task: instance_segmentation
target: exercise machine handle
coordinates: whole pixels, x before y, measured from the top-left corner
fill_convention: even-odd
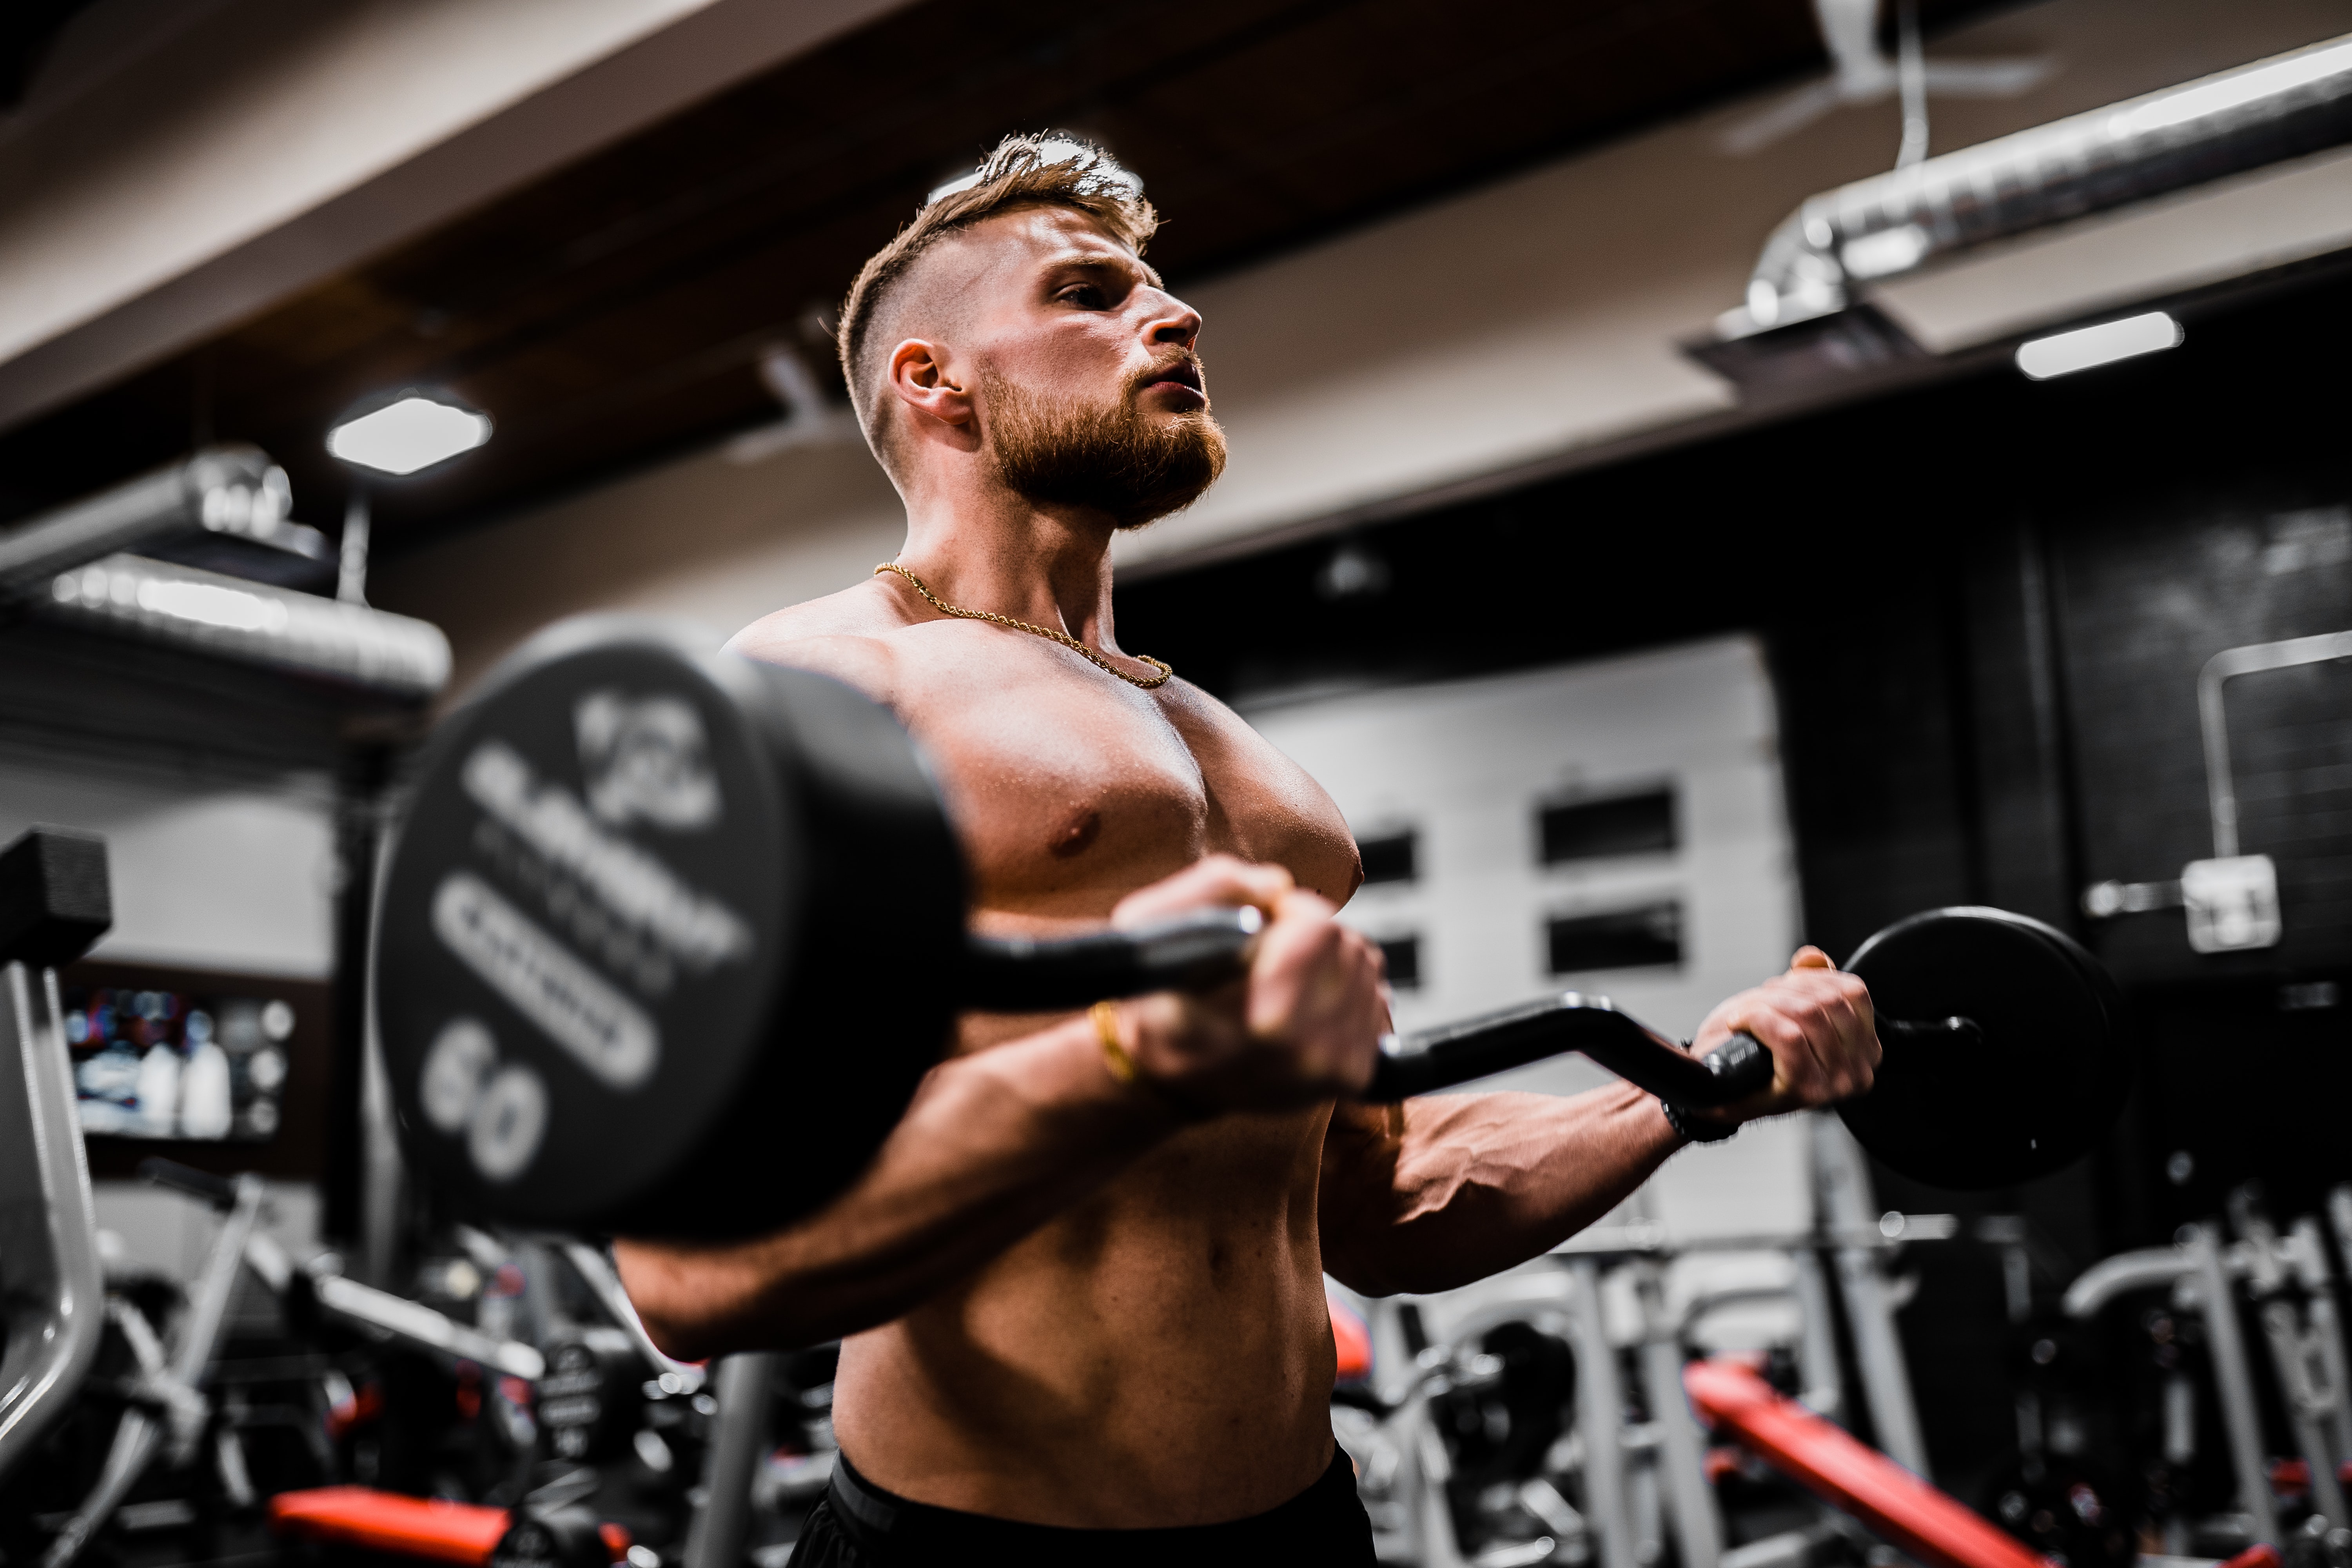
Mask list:
[[[1076,936],[1050,938],[968,936],[959,993],[959,1003],[971,1010],[1000,1012],[1060,1011],[1085,1007],[1097,1001],[1167,990],[1208,991],[1242,977],[1264,920],[1257,909],[1245,907],[1201,910],[1135,929],[1097,931]]]
[[[1707,1108],[1733,1104],[1769,1087],[1773,1073],[1772,1057],[1752,1036],[1737,1035],[1705,1058],[1691,1056],[1682,1046],[1614,1008],[1605,998],[1567,992],[1411,1036],[1386,1036],[1372,1079],[1361,1099],[1386,1103],[1457,1085],[1567,1052],[1580,1052],[1622,1079],[1679,1107]]]

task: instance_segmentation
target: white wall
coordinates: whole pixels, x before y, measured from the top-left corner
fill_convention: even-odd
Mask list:
[[[83,770],[65,763],[0,754],[0,844],[37,823],[87,829],[108,838],[115,923],[91,956],[311,979],[327,979],[331,968],[335,863],[331,791],[322,776],[263,787],[197,775]]]
[[[1400,1027],[1423,1027],[1564,988],[1600,992],[1654,1027],[1686,1038],[1715,1003],[1784,966],[1798,940],[1797,890],[1780,777],[1775,705],[1760,647],[1737,636],[1627,657],[1475,679],[1298,700],[1249,710],[1251,722],[1326,785],[1359,835],[1410,824],[1420,831],[1420,875],[1412,883],[1367,885],[1345,917],[1373,936],[1421,933],[1423,985],[1397,998]],[[1814,1220],[1805,1128],[1800,1118],[1750,1123],[1730,1141],[1681,1151],[1605,1224],[1653,1221],[1675,1240],[1805,1231]],[[1538,863],[1536,807],[1565,792],[1597,795],[1664,780],[1677,792],[1679,845],[1673,852],[1544,867]],[[1664,895],[1684,906],[1683,966],[1560,976],[1548,973],[1542,926],[1551,913],[1643,904]],[[1540,1262],[1418,1301],[1426,1329],[1440,1342],[1478,1331],[1498,1313],[1559,1306],[1560,1277]],[[1793,1268],[1782,1253],[1745,1250],[1689,1254],[1668,1267],[1666,1296],[1676,1311],[1696,1295],[1735,1288],[1790,1290]],[[1701,1333],[1717,1349],[1791,1342],[1800,1319],[1791,1298],[1710,1314]],[[1571,1094],[1609,1081],[1605,1070],[1570,1056],[1501,1075],[1476,1087]],[[1375,1323],[1383,1385],[1392,1387],[1406,1362],[1391,1310],[1349,1297]],[[1617,1343],[1640,1333],[1629,1274],[1606,1279],[1603,1315]]]
[[[1430,1026],[1565,988],[1601,993],[1654,1028],[1687,1038],[1714,1004],[1784,967],[1797,942],[1796,883],[1780,776],[1775,706],[1760,650],[1751,638],[1730,637],[1630,657],[1471,680],[1372,691],[1247,710],[1250,722],[1325,785],[1359,835],[1404,823],[1420,830],[1420,874],[1413,882],[1368,885],[1349,907],[1346,918],[1373,936],[1421,933],[1423,987],[1397,997],[1401,1028]],[[1651,1214],[1678,1235],[1729,1235],[1804,1227],[1811,1216],[1800,1127],[1786,1120],[1752,1126],[1729,1142],[1680,1153],[1650,1185]],[[1589,794],[1667,779],[1678,794],[1680,847],[1672,853],[1543,867],[1534,831],[1537,805],[1567,790]],[[1548,916],[1643,904],[1664,896],[1684,906],[1683,965],[1564,976],[1549,973],[1543,933]],[[1610,1081],[1604,1069],[1571,1055],[1496,1078],[1491,1086],[1570,1094]]]

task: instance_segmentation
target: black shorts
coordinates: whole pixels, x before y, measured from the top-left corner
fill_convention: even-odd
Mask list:
[[[960,1564],[995,1562],[1036,1568],[1085,1564],[1087,1568],[1156,1568],[1160,1565],[1218,1568],[1275,1563],[1307,1568],[1368,1568],[1376,1562],[1369,1520],[1357,1494],[1352,1466],[1343,1451],[1335,1451],[1331,1466],[1310,1488],[1269,1511],[1242,1520],[1203,1526],[1134,1530],[1076,1529],[1020,1522],[913,1502],[867,1482],[838,1456],[828,1491],[813,1511],[790,1559],[790,1568],[866,1568],[870,1565]]]

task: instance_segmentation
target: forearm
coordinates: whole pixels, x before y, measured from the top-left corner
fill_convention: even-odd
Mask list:
[[[950,1061],[935,1069],[870,1168],[841,1196],[790,1228],[750,1242],[716,1244],[622,1240],[614,1247],[622,1279],[649,1331],[668,1353],[696,1357],[741,1349],[814,1343],[887,1322],[1009,1247],[1182,1124],[1167,1104],[1135,1086],[1119,1084],[1106,1068],[1092,1027],[1082,1017],[1032,1037]]]
[[[1322,1223],[1325,1266],[1337,1279],[1366,1293],[1429,1292],[1464,1285],[1544,1253],[1616,1206],[1681,1145],[1652,1096],[1619,1083],[1567,1099],[1518,1093],[1422,1098],[1383,1110],[1342,1107],[1327,1144]]]

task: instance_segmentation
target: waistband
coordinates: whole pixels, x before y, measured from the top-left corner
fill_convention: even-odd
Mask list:
[[[878,1558],[896,1562],[904,1552],[996,1552],[1036,1568],[1083,1562],[1093,1568],[1108,1560],[1138,1568],[1164,1562],[1195,1567],[1204,1552],[1280,1552],[1286,1563],[1370,1563],[1370,1524],[1358,1498],[1352,1464],[1336,1444],[1332,1462],[1310,1487],[1271,1510],[1240,1520],[1205,1525],[1140,1529],[1086,1529],[1027,1523],[917,1502],[894,1494],[858,1474],[844,1455],[837,1455],[826,1499],[845,1532]]]

